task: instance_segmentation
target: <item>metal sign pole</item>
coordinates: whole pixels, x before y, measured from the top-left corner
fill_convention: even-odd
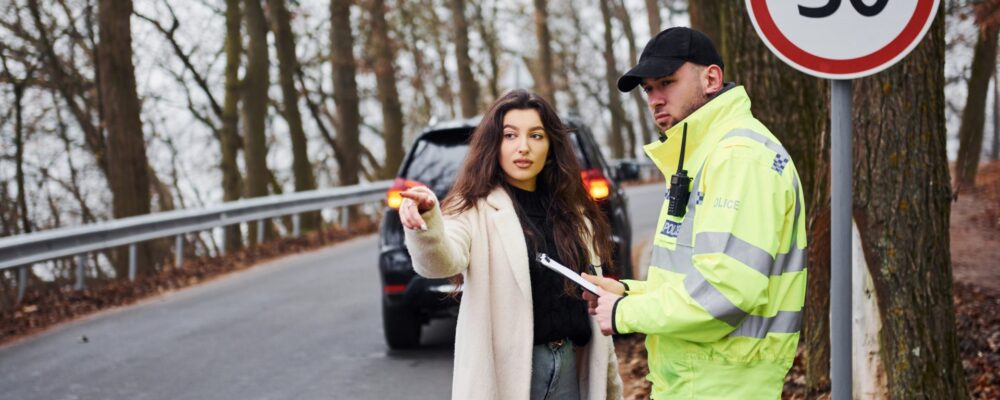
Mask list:
[[[850,400],[852,395],[852,303],[851,292],[852,274],[852,146],[852,80],[831,80],[831,87],[831,224],[831,291],[830,295],[831,313],[831,368],[832,396],[833,400]]]

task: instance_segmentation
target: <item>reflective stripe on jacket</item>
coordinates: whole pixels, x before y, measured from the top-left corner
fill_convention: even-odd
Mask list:
[[[644,149],[667,178],[676,172],[684,123],[688,128],[684,167],[693,176],[690,199],[683,217],[668,216],[668,200],[662,203],[647,281],[625,281],[628,293],[614,306],[614,329],[620,333],[640,332],[647,335],[646,344],[654,399],[780,399],[783,382],[795,356],[806,289],[806,222],[804,201],[798,174],[787,152],[765,126],[751,115],[749,98],[742,86],[726,90],[666,132],[667,140],[646,145]]]

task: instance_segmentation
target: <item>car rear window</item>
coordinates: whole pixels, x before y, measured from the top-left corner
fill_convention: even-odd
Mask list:
[[[570,132],[569,138],[573,146],[574,153],[581,169],[585,169],[589,168],[589,164],[587,158],[584,154],[582,150],[582,146],[581,139],[576,132]]]
[[[455,130],[434,132],[421,136],[414,145],[410,155],[408,164],[403,172],[402,177],[425,184],[430,188],[440,197],[444,196],[454,183],[459,169],[468,151],[468,139],[471,132],[467,129]]]
[[[471,132],[471,128],[432,132],[421,136],[413,146],[408,162],[401,176],[404,178],[422,183],[431,188],[441,199],[450,189],[454,183],[460,168],[468,152],[468,142]],[[576,131],[570,133],[569,139],[573,146],[573,150],[581,169],[593,168],[583,151],[584,141]]]

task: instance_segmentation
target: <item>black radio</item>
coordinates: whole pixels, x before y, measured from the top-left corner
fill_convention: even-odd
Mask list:
[[[677,217],[683,217],[690,197],[690,186],[691,179],[683,168],[684,155],[686,144],[687,123],[683,125],[682,142],[678,164],[677,171],[671,178],[671,184],[668,193],[668,214]]]

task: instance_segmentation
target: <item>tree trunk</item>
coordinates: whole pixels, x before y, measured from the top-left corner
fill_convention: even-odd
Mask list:
[[[865,258],[873,281],[882,328],[879,336],[882,362],[886,367],[890,398],[967,399],[968,395],[957,343],[949,243],[950,190],[946,148],[944,77],[945,44],[943,11],[939,11],[936,19],[921,43],[901,62],[875,76],[856,80],[854,86],[854,218],[859,230]]]
[[[303,127],[301,114],[299,108],[299,94],[296,88],[295,79],[299,67],[295,49],[295,37],[290,25],[290,14],[285,0],[267,0],[270,13],[279,63],[279,76],[283,99],[284,117],[288,125],[292,147],[294,184],[296,192],[308,191],[316,189],[316,181],[308,154],[308,142]],[[320,216],[319,211],[301,213],[300,227],[303,232],[317,230],[320,225]]]
[[[986,99],[989,87],[989,81],[996,64],[996,60],[998,37],[998,30],[996,25],[980,27],[972,61],[971,74],[967,84],[967,99],[963,112],[958,134],[960,143],[955,167],[956,183],[955,191],[973,187],[982,150],[986,109]]]
[[[15,154],[17,194],[16,203],[22,226],[21,233],[28,233],[32,232],[26,200],[24,171],[23,168],[24,143],[23,134],[22,100],[24,89],[23,83],[19,84],[15,84],[14,90],[15,96]]]
[[[565,2],[564,15],[569,21],[569,26],[573,28],[568,35],[557,35],[555,39],[561,50],[559,57],[564,61],[560,63],[562,68],[560,72],[564,77],[567,87],[581,88],[587,91],[593,91],[591,88],[592,84],[599,86],[603,83],[601,81],[593,82],[586,78],[587,74],[583,73],[579,64],[580,58],[580,47],[577,43],[575,38],[584,36],[584,28],[580,16],[580,11]],[[581,109],[581,100],[577,90],[566,90],[568,97],[567,112],[579,114]],[[600,104],[600,96],[593,96]]]
[[[441,30],[444,25],[437,14],[435,1],[424,1],[426,14],[429,18],[428,31],[432,45],[438,54],[438,79],[433,80],[437,83],[438,98],[445,103],[446,109],[450,118],[456,115],[455,108],[454,94],[451,89],[450,76],[451,75],[448,71],[446,61],[448,58],[448,52],[441,38],[442,36]]]
[[[425,79],[429,77],[433,80],[434,73],[424,57],[426,49],[417,43],[417,38],[422,38],[424,34],[420,27],[422,23],[417,14],[422,11],[414,9],[420,5],[412,1],[401,0],[398,6],[401,24],[401,31],[404,36],[400,42],[403,47],[413,58],[415,71],[409,77],[410,84],[419,95],[410,106],[406,122],[413,126],[424,126],[431,120],[434,101],[431,100],[426,87]]]
[[[738,2],[691,1],[691,9],[700,11],[699,20],[727,21],[717,28],[718,41],[729,43],[727,47],[719,49],[725,64],[724,79],[744,86],[753,103],[753,112],[779,139],[791,155],[802,180],[809,229],[807,294],[802,329],[802,338],[807,392],[814,393],[827,389],[829,382],[829,320],[830,230],[829,155],[829,86],[826,81],[797,72],[775,57],[758,37],[743,4]],[[706,14],[707,10],[716,14]]]
[[[656,140],[658,129],[653,122],[653,118],[647,103],[643,100],[643,96],[640,94],[641,90],[631,90],[631,96],[635,104],[638,115],[637,120],[640,132],[638,136],[631,139],[632,144],[639,139],[647,143]],[[615,3],[616,7],[616,15],[622,24],[626,39],[628,43],[630,67],[636,65],[638,57],[634,31],[631,24],[631,20],[624,5],[623,1],[620,0]],[[629,149],[628,158],[636,157],[634,145]],[[634,125],[629,122],[629,126]],[[658,9],[656,11],[658,16]]]
[[[662,29],[662,21],[660,15],[660,8],[657,0],[645,0],[645,2],[649,27],[650,37],[656,36]]]
[[[14,94],[15,134],[14,142],[15,148],[15,176],[17,195],[13,209],[14,215],[19,217],[22,227],[19,233],[30,233],[32,230],[26,198],[25,183],[25,176],[23,166],[24,162],[23,109],[23,96],[34,70],[33,66],[27,67],[28,71],[23,79],[15,79],[8,66],[6,57],[0,51],[0,56],[6,77],[10,80]],[[13,221],[11,232],[17,232],[17,222]],[[3,230],[7,231],[7,221],[2,221],[5,225]],[[0,204],[7,202],[0,199]],[[2,189],[7,190],[5,184]]]
[[[616,65],[612,35],[611,12],[607,1],[599,1],[604,27],[604,58],[606,65],[606,73],[605,75],[608,93],[609,108],[611,113],[611,128],[609,134],[608,141],[611,148],[611,157],[617,159],[623,158],[625,149],[622,134],[622,128],[625,122],[623,117],[624,113],[621,103],[620,96],[616,83],[619,75]]]
[[[244,152],[246,171],[246,197],[260,197],[268,195],[268,169],[266,165],[267,146],[266,141],[266,121],[268,101],[269,73],[269,62],[267,38],[268,31],[260,0],[244,0],[244,10],[249,40],[249,45],[247,53],[248,62],[243,84],[243,102]],[[250,238],[256,245],[257,231],[257,223],[249,223]],[[265,238],[273,237],[272,229],[266,228]],[[269,223],[265,227],[270,227]]]
[[[130,19],[133,10],[131,0],[100,0],[98,13],[99,29],[98,57],[101,61],[98,65],[101,99],[100,103],[105,126],[107,130],[107,147],[108,179],[113,198],[112,205],[113,216],[117,219],[149,213],[151,198],[146,153],[132,58]],[[154,268],[152,263],[148,244],[142,244],[138,246],[136,270],[141,274],[152,272]],[[127,275],[128,269],[127,249],[122,249],[116,258],[115,267],[119,277]]]
[[[553,80],[553,60],[552,56],[550,35],[548,27],[548,19],[547,0],[533,0],[536,38],[538,47],[538,79],[535,83],[538,92],[556,108],[556,103],[555,92]]]
[[[383,127],[383,137],[385,149],[385,157],[380,174],[381,179],[392,179],[396,175],[404,155],[403,142],[403,119],[402,108],[397,90],[396,73],[393,62],[395,58],[394,45],[390,39],[386,19],[387,10],[384,0],[371,0],[371,21],[370,25],[371,33],[371,50],[373,54],[378,98],[382,105]],[[463,112],[466,108],[465,88],[463,84]],[[473,108],[476,99],[472,98],[472,104]],[[462,69],[460,60],[460,81]]]
[[[330,6],[331,18],[331,49],[334,98],[339,119],[337,130],[336,143],[339,148],[334,150],[338,165],[338,173],[341,186],[357,184],[360,167],[360,153],[359,132],[360,122],[358,89],[355,78],[356,74],[356,63],[353,52],[354,40],[351,29],[350,12],[351,0],[331,0]]]
[[[482,8],[482,1],[476,1],[474,5],[476,18],[475,23],[489,58],[488,62],[490,66],[490,74],[488,77],[488,87],[490,92],[491,100],[499,98],[501,94],[499,88],[499,77],[500,45],[497,37],[496,28],[491,24],[495,21],[496,13],[496,3],[493,3],[492,11],[488,20],[484,14]]]
[[[724,29],[722,17],[722,8],[738,6],[745,7],[742,3],[734,4],[738,2],[726,1],[700,0],[689,0],[689,5],[688,10],[692,28],[705,34],[712,40],[720,54],[725,53],[724,47],[725,39],[722,34],[722,30]],[[724,57],[723,61],[728,61]]]
[[[455,48],[459,82],[461,108],[463,117],[468,118],[478,115],[478,106],[479,88],[472,72],[472,61],[469,55],[468,25],[465,13],[464,0],[449,0],[455,37]]]
[[[222,128],[220,132],[220,140],[221,154],[220,167],[222,174],[223,200],[228,203],[242,198],[243,179],[240,172],[237,159],[241,143],[239,132],[239,118],[238,111],[241,90],[238,72],[241,64],[242,46],[241,20],[242,16],[240,4],[241,0],[226,0],[226,26],[225,49],[226,62],[225,71],[225,90],[222,115]],[[243,247],[242,235],[240,224],[226,227],[225,242],[223,246],[229,254]]]
[[[993,130],[992,150],[990,159],[994,161],[1000,160],[1000,72],[994,69],[994,95]],[[1000,70],[1000,64],[996,67]]]

